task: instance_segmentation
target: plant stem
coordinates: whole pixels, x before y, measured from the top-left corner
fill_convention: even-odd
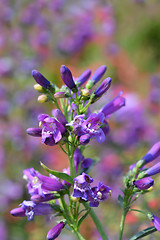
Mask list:
[[[76,235],[79,240],[85,240],[81,234],[80,235],[79,231],[74,230],[75,235]]]
[[[97,216],[93,210],[92,208],[89,213],[90,216],[94,222],[100,235],[102,239],[103,240],[108,240],[108,237],[100,221]],[[90,209],[89,205],[87,204],[89,203],[83,203],[84,206],[87,210]]]
[[[127,213],[124,208],[123,211],[120,224],[120,229],[119,240],[121,240],[122,239],[124,227],[125,219]]]

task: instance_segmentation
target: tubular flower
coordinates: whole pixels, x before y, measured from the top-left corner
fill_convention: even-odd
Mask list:
[[[23,201],[20,205],[20,207],[15,209],[11,210],[10,214],[16,217],[23,217],[27,216],[28,221],[33,219],[34,214],[36,216],[52,214],[53,213],[53,209],[50,204],[46,203],[35,203],[31,201]]]
[[[47,240],[53,240],[57,238],[60,234],[65,225],[65,223],[61,221],[60,223],[59,223],[51,229],[50,230],[47,235]]]
[[[64,187],[60,182],[59,182],[55,179],[45,176],[41,174],[37,171],[34,170],[34,168],[30,168],[23,171],[24,177],[28,182],[28,184],[27,185],[29,194],[32,195],[38,194],[43,197],[45,198],[45,194],[49,192],[50,191],[58,191],[65,188]]]

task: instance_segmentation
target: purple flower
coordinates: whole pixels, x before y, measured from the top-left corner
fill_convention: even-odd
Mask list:
[[[97,99],[98,98],[99,98],[110,88],[111,82],[111,78],[109,77],[105,79],[95,91],[94,94],[93,101]]]
[[[36,70],[33,70],[32,73],[32,75],[37,83],[43,87],[45,88],[49,88],[50,86],[50,82],[40,73]]]
[[[28,221],[29,220],[32,220],[34,215],[36,216],[52,214],[53,213],[53,209],[50,204],[44,203],[35,203],[31,201],[24,201],[20,204],[20,208],[18,208],[11,210],[10,214],[16,217],[23,217],[27,216]]]
[[[40,121],[40,125],[42,126],[42,143],[45,143],[47,145],[52,146],[54,145],[62,139],[62,135],[64,134],[66,130],[64,126],[59,122],[55,119],[48,116],[49,115],[42,114],[38,116],[38,120]]]
[[[91,78],[86,85],[86,88],[90,89],[101,79],[105,72],[106,72],[107,68],[105,65],[103,65],[97,69]]]
[[[152,215],[152,222],[155,228],[160,232],[160,218],[154,215]]]
[[[144,176],[149,176],[156,175],[154,174],[160,173],[160,162],[159,162],[153,166],[152,167],[147,169],[144,173]]]
[[[68,88],[72,90],[73,92],[77,92],[77,88],[74,82],[71,71],[64,65],[62,65],[60,70],[62,79],[65,84],[66,84]]]
[[[60,234],[65,225],[65,223],[63,222],[61,222],[59,223],[51,229],[50,230],[47,235],[47,240],[53,240],[57,238]]]
[[[79,137],[79,144],[81,145],[85,145],[89,143],[90,139],[91,138],[89,134],[85,134]]]
[[[92,138],[96,137],[96,140],[100,143],[104,142],[105,138],[105,135],[102,129],[101,128],[101,124],[102,126],[105,117],[103,113],[92,113],[82,125],[82,127],[79,133],[77,134],[80,136],[85,134],[89,134],[90,136],[90,138]]]
[[[86,70],[80,75],[81,76],[75,79],[77,87],[78,86],[79,87],[85,83],[89,78],[91,74],[91,70],[89,69]]]
[[[80,175],[73,179],[74,183],[73,193],[72,196],[78,198],[80,198],[86,201],[88,200],[88,197],[89,193],[92,193],[90,183],[93,182],[93,179],[88,175],[83,172],[82,175]]]
[[[112,101],[108,103],[100,109],[100,112],[103,112],[105,116],[106,117],[111,114],[118,110],[122,107],[125,106],[125,98],[122,97],[118,95],[117,97],[112,100]]]
[[[58,191],[65,188],[64,187],[60,182],[59,183],[56,179],[49,177],[45,176],[41,174],[37,171],[34,170],[34,168],[28,168],[30,169],[26,169],[23,171],[24,177],[28,182],[28,184],[27,185],[29,194],[32,195],[38,194],[44,198],[45,198],[45,194],[49,192],[50,191]]]
[[[79,165],[82,167],[79,169],[87,169],[92,165],[93,161],[92,159],[88,158],[85,159],[83,155],[81,153],[80,149],[78,148],[77,147],[74,153],[74,162],[76,170],[77,173]]]
[[[105,138],[105,135],[102,129],[101,128],[102,125],[105,117],[103,113],[92,113],[85,121],[84,116],[85,115],[79,115],[75,117],[73,121],[66,125],[73,126],[73,133],[80,137],[80,142],[84,145],[89,142],[89,139],[92,138],[96,137],[96,140],[100,143],[104,142]]]
[[[52,111],[52,115],[63,125],[65,126],[68,122],[67,121],[62,112],[58,109],[53,109]]]
[[[28,128],[26,131],[28,135],[30,135],[36,137],[41,137],[42,135],[42,129],[40,128]]]
[[[93,193],[92,195],[88,197],[89,202],[90,200],[89,206],[92,207],[98,207],[99,205],[99,201],[103,201],[107,199],[107,194],[110,193],[111,193],[111,188],[105,185],[100,182],[98,183],[98,187],[96,187],[92,188]]]
[[[152,146],[152,147],[148,152],[142,159],[144,160],[144,164],[146,164],[152,161],[159,156],[160,156],[160,142],[157,142],[157,143]]]
[[[48,193],[46,194],[45,194],[42,196],[38,194],[36,194],[32,196],[31,197],[31,201],[38,203],[42,202],[46,202],[51,200],[54,199],[54,194],[52,193]]]
[[[140,179],[136,181],[133,182],[133,183],[137,188],[141,190],[145,190],[149,188],[154,185],[154,180],[152,178],[148,177],[145,178],[141,179]]]

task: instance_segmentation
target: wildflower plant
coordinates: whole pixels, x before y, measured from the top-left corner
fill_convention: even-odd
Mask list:
[[[52,147],[58,145],[68,157],[69,163],[69,167],[60,172],[50,169],[41,162],[41,166],[49,173],[49,176],[44,176],[33,168],[23,170],[24,177],[27,181],[27,186],[30,197],[29,201],[23,201],[18,208],[11,210],[12,216],[27,217],[28,220],[32,220],[34,216],[54,214],[55,218],[58,218],[57,225],[50,229],[47,235],[47,240],[53,240],[59,236],[65,226],[76,235],[77,239],[84,239],[78,230],[81,224],[89,214],[93,220],[102,239],[105,240],[109,239],[103,227],[93,209],[94,207],[98,207],[101,201],[105,201],[111,194],[111,188],[100,180],[97,186],[94,185],[94,179],[89,175],[89,171],[93,164],[93,159],[84,157],[84,151],[90,143],[91,139],[95,138],[98,144],[103,143],[109,131],[108,119],[110,115],[125,105],[125,100],[121,93],[110,102],[105,104],[102,108],[94,112],[90,112],[90,106],[100,99],[109,89],[112,81],[110,77],[105,78],[97,88],[97,85],[104,75],[106,71],[106,66],[100,66],[92,76],[89,69],[85,70],[78,78],[73,77],[71,72],[66,66],[62,65],[60,69],[61,77],[65,85],[60,88],[50,82],[40,73],[36,70],[31,71],[34,79],[37,83],[33,86],[40,94],[37,101],[42,102],[50,101],[55,104],[56,108],[52,110],[52,115],[42,114],[38,116],[39,127],[35,128],[28,128],[27,132],[30,136],[41,138],[41,142],[46,145]],[[155,159],[160,155],[160,146],[158,142],[141,160],[131,166],[129,172],[124,178],[124,188],[118,198],[120,204],[123,210],[120,226],[119,240],[122,240],[125,218],[129,211],[138,211],[144,214],[153,222],[154,226],[135,235],[131,239],[138,239],[160,229],[160,219],[154,215],[148,212],[132,209],[131,206],[137,199],[141,195],[149,192],[149,189],[154,185],[154,181],[150,176],[160,172],[159,164],[146,170],[145,165]]]

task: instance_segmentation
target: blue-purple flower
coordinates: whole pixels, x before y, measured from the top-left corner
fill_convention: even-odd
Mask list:
[[[104,114],[102,113],[92,113],[85,121],[84,116],[85,115],[77,115],[71,123],[67,124],[68,125],[73,126],[73,131],[77,136],[81,137],[81,141],[85,143],[85,141],[89,142],[89,139],[96,137],[96,140],[100,143],[104,142],[105,138],[105,135],[101,127],[105,118]],[[82,140],[82,135],[84,139]],[[81,144],[84,145],[86,144]]]
[[[105,185],[100,182],[99,182],[97,187],[94,187],[92,188],[93,194],[88,197],[89,202],[90,200],[89,206],[92,207],[98,207],[99,205],[99,201],[103,201],[107,199],[107,196],[110,192],[111,194],[111,188]]]
[[[63,184],[60,183],[57,179],[45,176],[41,174],[37,171],[34,170],[34,168],[28,168],[30,169],[26,169],[23,171],[24,177],[28,182],[27,187],[28,187],[28,191],[30,195],[34,195],[37,194],[41,196],[45,199],[45,194],[48,193],[50,192],[48,191],[59,191],[64,188]]]
[[[74,92],[77,92],[77,88],[73,79],[71,71],[64,65],[62,65],[60,70],[62,79],[63,81],[69,89],[70,89]]]
[[[158,231],[160,232],[160,218],[154,215],[152,215],[152,222],[154,226],[157,230]]]
[[[107,199],[107,196],[110,192],[111,194],[111,188],[105,185],[100,182],[99,181],[98,186],[91,188],[91,184],[93,181],[93,179],[88,175],[84,173],[82,173],[82,175],[77,176],[74,180],[73,178],[74,184],[73,193],[72,195],[73,197],[80,198],[85,201],[90,201],[89,206],[92,207],[98,207],[100,201],[103,201]]]
[[[46,203],[37,203],[30,201],[23,201],[20,205],[20,207],[15,209],[11,210],[10,214],[16,217],[23,217],[27,216],[28,221],[29,220],[32,220],[34,215],[36,216],[52,214],[53,213],[53,209],[50,204]]]
[[[57,238],[60,234],[65,225],[66,224],[62,221],[60,222],[55,226],[51,229],[49,231],[47,235],[47,240],[53,240]]]
[[[45,145],[53,146],[57,143],[62,139],[63,135],[66,131],[65,126],[64,128],[63,124],[65,120],[64,116],[62,117],[63,114],[57,113],[56,118],[57,116],[60,121],[62,120],[62,124],[61,122],[58,121],[54,118],[49,117],[47,114],[42,114],[38,116],[39,124],[42,128],[31,128],[27,129],[27,133],[32,136],[38,137],[42,137],[42,141],[40,142],[47,144]]]
[[[88,195],[91,194],[92,194],[92,192],[90,184],[91,183],[93,182],[93,179],[88,175],[83,172],[82,175],[80,175],[73,179],[74,183],[74,187],[72,196],[78,198],[80,198],[86,201],[88,201]]]
[[[36,70],[33,70],[32,73],[32,75],[37,83],[43,87],[45,88],[49,88],[50,86],[50,82],[40,73]]]
[[[89,158],[85,158],[81,153],[80,149],[78,148],[77,147],[74,153],[74,162],[76,170],[77,173],[79,167],[80,165],[80,170],[85,169],[87,169],[92,165],[93,161],[93,160]]]
[[[154,180],[152,178],[148,177],[145,177],[147,178],[143,178],[135,181],[133,183],[138,189],[142,190],[146,190],[150,188],[150,187],[154,185]]]

